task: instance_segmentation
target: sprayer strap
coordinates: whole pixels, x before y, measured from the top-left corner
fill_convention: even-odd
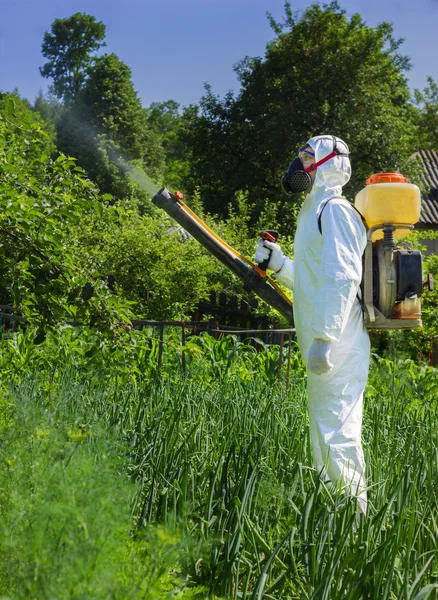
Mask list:
[[[358,291],[356,296],[359,302],[362,309],[363,314],[365,314],[365,306],[361,286],[359,286]],[[318,218],[318,228],[321,235],[322,235],[322,226],[321,221],[322,217],[322,213],[324,209],[330,201],[335,198],[329,198],[323,205]],[[351,205],[354,209],[359,215],[365,227],[366,227],[366,222],[363,216],[354,205]],[[365,254],[362,255],[362,262],[364,266]]]
[[[324,210],[327,205],[331,200],[335,199],[335,197],[331,198],[329,198],[323,205],[319,214],[318,219],[318,228],[321,235],[322,233],[322,214]],[[365,226],[365,220],[363,216],[360,212],[355,206],[351,204],[351,207],[358,213],[361,218],[362,221]]]
[[[257,265],[233,248],[221,238],[201,219],[181,200],[177,199],[178,202],[183,210],[187,213],[200,225],[221,245],[224,247],[235,256],[250,266],[259,273]],[[274,288],[289,305],[292,306],[292,302],[273,280],[270,277],[266,276],[267,281],[269,281],[270,285]]]

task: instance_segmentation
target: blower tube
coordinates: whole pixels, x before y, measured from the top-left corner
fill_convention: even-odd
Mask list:
[[[245,289],[252,291],[281,314],[292,327],[293,325],[293,316],[292,305],[259,274],[254,268],[250,267],[217,239],[198,221],[185,209],[183,204],[178,201],[177,197],[164,187],[155,194],[152,201],[155,205],[162,209],[189,233],[214,256],[234,273],[243,283]]]

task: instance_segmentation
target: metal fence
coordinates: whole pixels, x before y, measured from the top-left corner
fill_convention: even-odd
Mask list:
[[[286,353],[286,373],[285,377],[286,387],[289,388],[290,375],[291,353],[292,344],[295,338],[295,329],[278,329],[274,328],[262,329],[251,329],[235,327],[228,325],[221,325],[216,321],[211,319],[207,321],[160,321],[140,319],[131,319],[131,326],[136,329],[141,329],[145,327],[152,327],[157,329],[159,346],[158,353],[158,371],[162,368],[164,351],[166,343],[164,338],[165,328],[177,328],[181,329],[180,342],[182,349],[186,344],[187,330],[193,335],[198,335],[203,332],[217,338],[221,335],[233,334],[243,338],[256,338],[268,345],[279,345],[278,379],[282,379]],[[9,328],[14,332],[17,328],[17,324],[26,323],[26,319],[22,316],[14,314],[14,307],[0,304],[0,333],[4,323],[9,323]],[[185,352],[181,351],[181,365],[182,373],[186,372]],[[82,322],[72,321],[68,323],[73,326],[83,326]],[[254,339],[253,344],[257,345]]]
[[[161,369],[163,358],[163,353],[165,344],[164,337],[165,328],[170,327],[181,328],[181,347],[184,347],[186,343],[186,331],[191,330],[192,334],[197,335],[204,332],[217,338],[221,335],[233,334],[245,338],[251,338],[255,337],[266,344],[275,345],[279,346],[278,380],[281,380],[283,371],[285,349],[287,346],[286,361],[286,373],[285,380],[287,389],[289,388],[290,376],[291,352],[293,342],[295,338],[295,329],[250,329],[219,325],[218,323],[210,321],[204,322],[160,321],[133,319],[131,322],[133,327],[137,328],[148,327],[154,327],[158,328],[159,342],[158,369]],[[181,352],[181,367],[184,374],[186,370],[185,356],[184,352]]]
[[[131,324],[134,328],[153,327],[158,329],[159,343],[158,367],[161,368],[162,364],[164,347],[164,331],[166,327],[175,327],[181,329],[181,346],[185,346],[186,336],[186,330],[190,330],[194,335],[204,332],[217,337],[221,334],[233,334],[243,337],[251,337],[256,336],[267,344],[279,345],[280,349],[278,372],[281,380],[283,365],[284,346],[287,345],[287,367],[286,382],[289,386],[291,346],[295,338],[295,329],[277,329],[273,328],[261,329],[252,329],[233,327],[229,325],[220,325],[216,320],[186,322],[180,321],[160,321],[137,319],[132,319]],[[0,340],[4,322],[8,322],[12,331],[16,330],[17,324],[26,322],[24,317],[14,314],[14,307],[0,304]],[[428,358],[429,365],[438,366],[438,336],[430,336],[430,350]],[[182,351],[182,369],[185,373],[185,357]],[[82,326],[80,322],[71,322],[71,326]]]

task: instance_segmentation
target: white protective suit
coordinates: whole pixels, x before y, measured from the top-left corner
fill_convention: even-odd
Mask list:
[[[370,344],[357,294],[362,275],[362,255],[366,245],[366,231],[359,215],[347,200],[341,198],[341,189],[350,179],[351,169],[348,157],[336,156],[317,168],[313,187],[306,197],[298,217],[295,239],[295,261],[285,258],[284,265],[276,277],[282,283],[294,290],[294,315],[298,344],[306,366],[311,346],[315,339],[330,342],[329,359],[333,366],[328,372],[318,375],[307,368],[310,435],[315,467],[326,474],[332,482],[339,482],[358,498],[358,509],[365,514],[367,501],[364,476],[365,465],[361,442],[363,394],[368,375]],[[307,142],[315,152],[316,163],[333,151],[333,136],[316,136]],[[337,147],[341,153],[347,150],[345,143],[337,137]],[[317,224],[322,207],[321,225],[322,234]]]

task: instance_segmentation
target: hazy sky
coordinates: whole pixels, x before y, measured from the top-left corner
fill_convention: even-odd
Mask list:
[[[0,0],[0,91],[11,91],[17,87],[21,95],[33,101],[39,90],[46,91],[49,83],[40,76],[38,68],[45,62],[40,50],[44,32],[49,30],[54,18],[66,18],[76,12],[85,12],[94,16],[106,25],[106,52],[115,52],[132,70],[133,83],[145,107],[152,102],[173,99],[183,105],[198,102],[204,90],[204,82],[211,83],[214,93],[222,96],[230,89],[237,91],[239,86],[232,65],[245,56],[263,56],[266,44],[274,37],[266,16],[269,10],[277,21],[284,15],[284,0]],[[340,4],[347,12],[348,17],[357,11],[371,27],[385,20],[393,23],[395,38],[406,38],[401,51],[412,59],[413,67],[407,76],[411,87],[423,89],[427,84],[427,77],[432,76],[438,83],[438,0],[340,0]],[[293,11],[302,9],[313,2],[304,0],[291,1]]]

